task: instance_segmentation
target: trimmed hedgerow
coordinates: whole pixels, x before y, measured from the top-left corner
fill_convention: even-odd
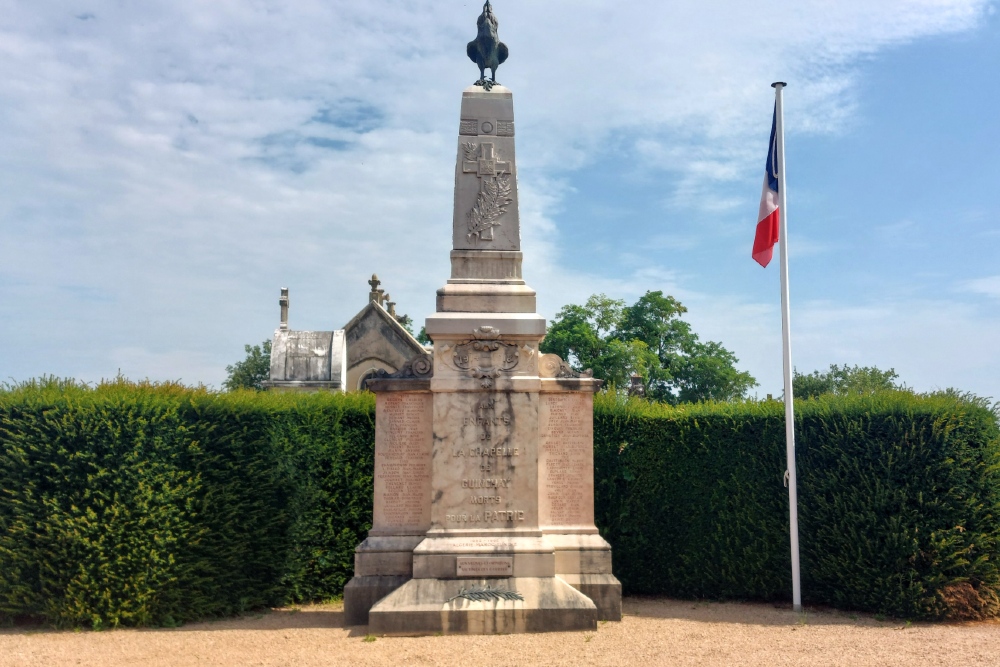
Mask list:
[[[0,616],[37,616],[59,625],[168,625],[206,616],[231,614],[253,607],[338,595],[353,568],[352,551],[370,526],[374,402],[370,395],[281,395],[240,392],[221,394],[169,384],[107,383],[96,388],[50,379],[0,391]]]
[[[911,618],[975,618],[996,615],[1000,608],[1000,451],[996,415],[977,403],[952,396],[919,396],[905,392],[890,392],[869,397],[828,397],[796,403],[797,460],[803,601]],[[791,587],[787,489],[783,485],[785,462],[783,405],[775,401],[669,407],[600,396],[595,411],[596,512],[602,533],[613,544],[615,571],[627,592],[694,597],[781,600],[790,598]]]
[[[32,615],[60,625],[166,625],[268,605],[340,595],[353,570],[353,550],[371,527],[374,401],[370,394],[217,393],[170,384],[111,382],[95,388],[50,378],[0,390],[0,619]],[[911,618],[980,618],[1000,613],[1000,451],[996,415],[977,403],[954,396],[923,397],[901,392],[867,397],[828,397],[796,403],[801,551],[804,601]],[[627,592],[722,599],[788,600],[791,588],[782,406],[777,401],[667,406],[598,395],[595,408],[595,505],[598,527],[613,546],[615,569]]]

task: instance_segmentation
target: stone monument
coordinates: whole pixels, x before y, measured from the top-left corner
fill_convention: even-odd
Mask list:
[[[601,382],[576,372],[557,356],[538,352],[546,330],[544,318],[535,312],[535,292],[522,280],[512,92],[499,85],[483,86],[481,81],[463,92],[458,133],[450,278],[437,294],[437,313],[426,320],[426,332],[433,342],[433,354],[414,357],[402,370],[367,383],[377,395],[373,527],[355,554],[355,576],[344,589],[347,624],[365,624],[375,634],[494,633],[595,629],[598,620],[621,620],[621,587],[611,570],[611,550],[594,525],[592,404]],[[496,22],[487,2],[483,12],[495,32]]]
[[[346,337],[344,331],[297,331],[289,329],[288,323],[289,301],[289,288],[282,288],[279,301],[281,317],[279,327],[275,330],[272,342],[270,361],[269,379],[261,384],[272,391],[283,391],[298,392],[324,390],[331,391],[343,391],[346,383],[347,359]]]

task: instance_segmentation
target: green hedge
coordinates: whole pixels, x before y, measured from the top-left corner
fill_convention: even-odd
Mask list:
[[[927,397],[894,391],[872,397],[828,397],[796,403],[797,460],[803,601],[911,618],[973,618],[996,615],[1000,607],[1000,451],[996,415],[976,402],[948,396]],[[776,402],[689,405],[675,408],[601,396],[595,408],[596,509],[598,526],[613,546],[614,569],[627,592],[722,599],[789,600],[791,587],[787,489],[783,485],[785,458],[783,404]]]
[[[338,596],[352,573],[354,547],[363,539],[371,521],[374,402],[370,394],[315,394],[217,393],[177,386],[113,382],[94,388],[49,379],[0,390],[0,618],[39,617],[59,625],[168,625],[255,607]],[[804,602],[913,618],[975,618],[1000,613],[1000,451],[996,415],[970,400],[891,393],[868,398],[826,398],[796,403]],[[598,526],[614,548],[614,568],[627,593],[732,599],[788,600],[791,588],[782,406],[778,402],[662,406],[598,395],[595,410],[595,507]]]
[[[0,393],[0,617],[35,616],[60,625],[168,625],[211,615],[224,615],[255,607],[338,595],[353,571],[353,549],[370,527],[374,400],[370,395],[281,395],[240,392],[221,394],[176,386],[113,382],[93,389],[70,382],[51,380],[29,383]]]

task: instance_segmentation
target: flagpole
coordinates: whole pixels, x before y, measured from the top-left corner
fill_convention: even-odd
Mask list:
[[[795,458],[794,415],[790,329],[790,317],[787,245],[787,187],[785,163],[782,92],[787,83],[776,82],[771,85],[775,89],[776,147],[779,177],[779,210],[780,230],[779,235],[783,362],[787,474],[788,478],[793,600],[793,609],[798,612],[802,610],[800,571],[797,504],[797,482]]]

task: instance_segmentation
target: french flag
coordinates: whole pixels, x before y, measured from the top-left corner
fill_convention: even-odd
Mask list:
[[[779,185],[776,144],[776,109],[772,122],[770,141],[759,209],[758,219],[751,257],[765,268],[773,257],[773,248],[779,239]]]

